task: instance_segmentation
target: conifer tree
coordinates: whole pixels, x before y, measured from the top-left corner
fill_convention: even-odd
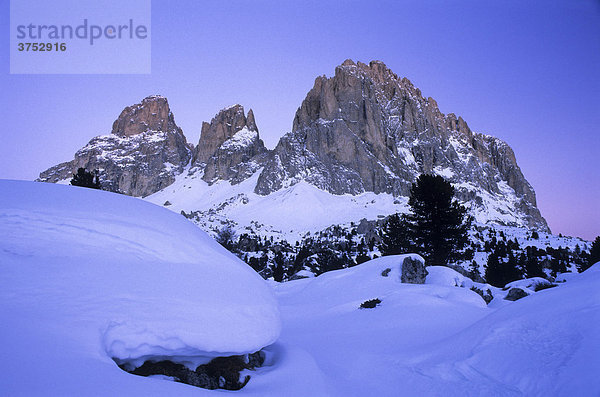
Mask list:
[[[404,215],[394,214],[388,217],[379,233],[381,240],[379,244],[379,249],[383,255],[394,255],[406,253],[410,253],[412,247],[410,243],[409,233],[410,233],[408,225]]]
[[[494,286],[502,288],[507,284],[511,282],[522,278],[522,273],[513,254],[510,253],[507,261],[502,261],[497,251],[493,251],[490,255],[487,262],[485,274],[486,282]]]
[[[544,277],[546,276],[544,272],[541,264],[537,256],[537,249],[531,246],[526,248],[525,269],[525,273],[528,278],[537,277]]]
[[[403,215],[395,214],[388,217],[380,234],[381,240],[379,247],[381,252],[385,255],[413,252],[422,255],[428,264],[445,265],[451,262],[464,259],[471,259],[473,252],[463,251],[468,242],[468,231],[472,219],[466,215],[466,209],[453,199],[454,195],[454,189],[451,184],[439,176],[422,174],[412,186],[409,204],[411,213]]]
[[[96,189],[101,189],[101,185],[99,179],[98,172],[96,169],[93,173],[88,171],[84,168],[78,168],[77,173],[73,174],[70,184],[74,186],[84,187]]]
[[[282,282],[285,276],[285,259],[282,253],[280,252],[279,252],[275,255],[274,260],[275,264],[274,265],[272,273],[274,281],[281,282]]]
[[[597,236],[592,245],[590,251],[587,263],[587,265],[581,267],[581,271],[583,271],[587,269],[596,263],[600,261],[600,236]]]

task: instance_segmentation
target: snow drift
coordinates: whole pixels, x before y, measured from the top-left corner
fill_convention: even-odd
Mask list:
[[[0,261],[2,265],[0,299],[1,339],[5,358],[1,369],[0,390],[10,395],[23,394],[69,395],[93,386],[93,394],[127,394],[166,395],[165,388],[146,388],[143,379],[122,372],[110,359],[137,364],[154,357],[171,357],[194,365],[217,356],[251,353],[273,343],[279,335],[280,323],[278,307],[270,288],[251,268],[228,252],[197,227],[179,215],[135,198],[89,189],[29,182],[0,181]]]

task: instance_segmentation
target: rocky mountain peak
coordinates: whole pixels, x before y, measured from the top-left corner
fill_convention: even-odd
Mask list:
[[[189,162],[191,157],[191,149],[188,145],[182,131],[175,123],[173,114],[165,97],[155,95],[146,97],[139,103],[125,108],[114,123],[111,134],[95,137],[85,146],[76,152],[73,160],[53,167],[40,174],[39,181],[56,182],[70,178],[78,168],[100,171],[100,178],[103,189],[115,191],[134,196],[145,196],[155,192],[171,184]]]
[[[386,83],[390,81],[398,81],[398,76],[389,69],[384,63],[380,61],[375,60],[366,64],[361,62],[357,62],[355,66],[358,69],[359,73],[362,73],[368,76],[376,83]],[[343,67],[343,64],[340,66]],[[336,73],[338,72],[336,69]]]
[[[246,120],[246,124],[247,128],[251,131],[257,131],[258,133],[258,128],[255,121],[254,114],[252,109],[251,108],[248,112]]]
[[[231,138],[238,132],[245,128],[251,131],[258,133],[258,130],[252,110],[248,111],[248,116],[246,116],[242,105],[236,104],[218,112],[216,116],[212,118],[211,123],[203,122],[199,142],[196,148],[196,152],[194,159],[194,164],[207,163],[210,158],[215,155],[218,148],[226,141]]]
[[[175,123],[174,118],[168,103],[167,98],[157,95],[153,95],[145,98],[139,103],[125,108],[113,124],[112,130],[112,134],[122,137],[127,137],[143,133],[147,131],[177,131],[182,135],[182,133]]]
[[[471,203],[474,212],[480,211],[483,219],[490,206],[500,206],[498,218],[521,217],[520,223],[547,230],[547,225],[537,209],[533,190],[520,171],[510,147],[501,140],[472,132],[462,117],[441,113],[435,100],[426,97],[407,78],[400,78],[381,61],[373,61],[368,64],[347,60],[335,68],[334,77],[319,76],[295,115],[292,131],[281,139],[259,177],[255,192],[265,195],[303,180],[333,194],[359,194],[364,192],[389,193],[395,196],[409,196],[411,183],[422,173],[438,174],[455,184],[460,198],[466,203]]]
[[[200,139],[196,148],[192,164],[204,170],[203,179],[210,183],[219,180],[229,180],[233,183],[241,182],[255,171],[266,159],[267,150],[259,136],[258,129],[253,111],[249,110],[246,116],[243,106],[237,104],[221,110],[209,123],[203,122]]]

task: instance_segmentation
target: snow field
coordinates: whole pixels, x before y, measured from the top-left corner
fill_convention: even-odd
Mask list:
[[[0,335],[5,359],[0,368],[0,390],[7,395],[52,395],[213,396],[223,392],[200,389],[163,379],[134,376],[117,368],[111,357],[135,364],[146,359],[171,357],[192,366],[218,355],[252,352],[264,347],[266,365],[248,373],[253,377],[245,388],[235,393],[244,396],[536,396],[563,395],[594,396],[600,394],[600,333],[600,263],[581,274],[560,274],[560,285],[510,303],[497,295],[489,306],[469,286],[485,287],[448,268],[431,266],[424,285],[401,284],[400,277],[404,256],[381,257],[354,267],[285,283],[267,283],[185,218],[139,199],[76,187],[0,180]],[[378,298],[382,303],[371,309],[359,309],[362,301]],[[515,286],[530,288],[536,280],[521,280]]]

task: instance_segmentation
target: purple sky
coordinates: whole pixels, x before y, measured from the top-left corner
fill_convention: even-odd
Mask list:
[[[600,2],[592,0],[474,1],[295,1],[154,1],[152,9],[152,75],[9,75],[8,28],[2,41],[3,71],[0,77],[0,108],[2,112],[2,144],[0,148],[0,178],[32,179],[49,166],[72,159],[73,153],[96,135],[109,133],[113,122],[124,107],[154,93],[167,96],[176,119],[190,142],[197,144],[202,121],[209,121],[219,109],[237,102],[254,110],[259,130],[268,147],[273,147],[281,135],[290,130],[294,114],[317,75],[332,75],[335,67],[347,58],[360,61],[381,60],[400,76],[408,77],[423,93],[436,99],[442,112],[460,114],[474,130],[499,137],[512,145],[523,173],[535,189],[542,214],[554,232],[591,239],[600,234],[600,25]],[[1,0],[0,24],[8,27],[9,1]]]

